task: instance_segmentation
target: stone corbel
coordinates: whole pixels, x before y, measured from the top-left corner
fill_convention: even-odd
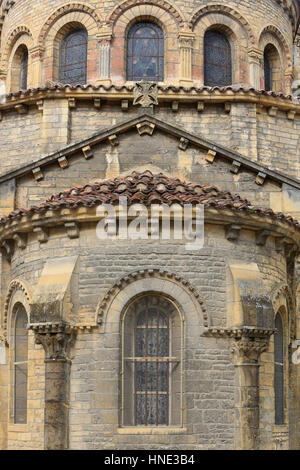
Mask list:
[[[151,135],[153,134],[155,127],[156,126],[152,123],[147,122],[143,122],[136,125],[137,130],[140,136],[141,135],[146,134]]]
[[[276,117],[278,112],[278,108],[279,107],[273,106],[269,108],[268,111],[269,116]]]
[[[25,249],[27,244],[27,234],[17,233],[13,235],[13,238],[16,243],[17,247],[21,249]]]
[[[95,98],[94,101],[94,106],[96,109],[100,109],[101,107],[101,99],[99,98]]]
[[[115,134],[108,137],[109,142],[112,147],[118,146],[119,144],[118,136]]]
[[[198,101],[197,104],[197,111],[199,112],[203,112],[205,108],[205,104],[204,101]]]
[[[124,111],[128,111],[129,107],[129,101],[127,100],[121,100],[121,110]]]
[[[90,146],[86,146],[82,148],[82,151],[85,159],[88,159],[93,157],[93,152]]]
[[[65,227],[67,232],[67,234],[70,239],[74,239],[79,238],[79,230],[78,225],[74,222],[68,222],[70,223],[65,223]]]
[[[39,181],[43,179],[44,177],[43,173],[40,167],[36,167],[38,168],[34,168],[32,171],[33,176],[36,181]]]
[[[241,167],[242,166],[240,162],[236,161],[233,161],[232,164],[230,171],[232,173],[237,174],[239,171]]]
[[[192,59],[193,43],[195,38],[195,34],[191,31],[185,30],[187,31],[181,31],[178,36],[180,52],[180,79],[179,84],[185,86],[190,86],[192,82]]]
[[[179,108],[179,102],[177,100],[173,100],[175,101],[172,101],[171,106],[172,112],[178,112]]]
[[[59,166],[63,169],[67,168],[68,166],[68,160],[66,156],[63,156],[59,157],[57,161],[58,161]]]
[[[237,241],[239,238],[242,227],[240,225],[232,224],[225,228],[226,235],[226,239],[230,241]]]
[[[69,98],[68,100],[68,104],[70,109],[75,109],[76,107],[76,99],[74,98]]]
[[[179,143],[178,147],[180,147],[178,148],[184,151],[186,150],[189,144],[189,140],[182,137],[181,136]]]
[[[19,104],[14,106],[15,110],[19,113],[17,114],[23,115],[28,113],[28,108],[27,106],[22,104]]]
[[[263,231],[256,232],[256,245],[260,246],[264,246],[265,245],[267,240],[270,235],[270,231],[268,230],[261,230]]]
[[[205,159],[210,163],[213,163],[215,159],[216,155],[216,152],[210,149],[207,152]]]
[[[111,85],[110,70],[110,59],[111,51],[112,31],[108,29],[103,29],[98,35],[97,33],[97,38],[99,46],[99,78],[95,84],[102,84],[106,86]]]
[[[10,261],[13,253],[13,245],[11,241],[12,240],[4,240],[2,243],[1,247],[3,250],[5,256],[8,261]]]
[[[34,229],[33,227],[33,232],[37,234],[37,238],[40,244],[41,243],[45,243],[47,242],[49,237],[48,234],[47,230],[42,227],[35,227]]]
[[[259,185],[263,185],[266,179],[266,174],[262,172],[259,172],[256,177],[255,183]]]

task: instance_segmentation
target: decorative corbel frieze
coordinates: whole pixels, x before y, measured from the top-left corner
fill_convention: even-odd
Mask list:
[[[58,161],[59,166],[63,169],[67,168],[68,166],[68,160],[66,156],[63,156],[59,157],[57,161]]]
[[[13,238],[18,248],[23,249],[25,249],[27,245],[27,235],[22,233],[17,233],[13,235]]]
[[[70,98],[68,98],[68,102],[69,108],[73,109],[76,108],[76,99],[72,97]]]
[[[140,136],[141,135],[146,134],[151,135],[153,134],[155,127],[156,126],[152,123],[147,122],[143,122],[136,125],[137,130]]]
[[[296,119],[295,118],[296,112],[297,111],[291,110],[287,112],[287,119],[292,120]]]
[[[2,243],[1,248],[3,248],[4,254],[8,261],[10,261],[11,258],[13,253],[13,245],[10,240],[4,240]]]
[[[256,237],[256,245],[260,246],[264,246],[265,245],[267,240],[270,235],[270,231],[265,229],[258,232],[257,231],[255,235]]]
[[[230,113],[231,111],[231,103],[229,102],[225,102],[224,105],[224,109],[226,113]]]
[[[180,147],[178,148],[184,151],[186,150],[189,144],[189,140],[182,137],[181,136],[179,143],[178,147]]]
[[[281,253],[285,252],[284,251],[285,245],[287,242],[287,238],[285,237],[276,237],[275,240],[275,246],[276,252]]]
[[[42,227],[34,227],[33,230],[33,232],[37,234],[37,238],[40,244],[41,243],[45,243],[47,242],[49,238],[48,231]]]
[[[216,155],[216,152],[210,149],[207,152],[205,159],[210,163],[213,163],[215,159]]]
[[[237,241],[239,238],[242,227],[240,225],[232,224],[226,227],[225,228],[225,235],[227,240],[232,241]]]
[[[34,168],[32,171],[33,176],[36,181],[39,181],[43,179],[44,177],[44,176],[40,167],[36,167],[38,168]]]
[[[203,112],[205,108],[205,104],[204,101],[198,101],[197,104],[197,111],[199,112]]]
[[[121,110],[124,111],[128,111],[129,107],[129,100],[121,100]]]
[[[38,100],[36,103],[38,110],[39,111],[43,112],[43,110],[44,100]]]
[[[101,99],[99,98],[94,98],[94,106],[96,109],[100,109],[101,107]]]
[[[256,177],[255,183],[259,185],[263,185],[266,179],[266,174],[262,172],[259,172]]]
[[[112,147],[118,146],[119,144],[118,136],[115,134],[112,135],[108,137],[109,142]]]
[[[18,104],[14,106],[14,109],[19,113],[17,114],[23,115],[28,113],[28,106],[27,106],[23,104]]]
[[[173,100],[175,101],[172,101],[171,106],[172,112],[178,112],[179,106],[179,102],[177,100]]]
[[[88,159],[93,157],[93,152],[90,146],[86,146],[82,148],[82,151],[85,159]]]
[[[79,234],[80,234],[78,226],[75,222],[69,222],[64,224],[67,232],[67,234],[70,239],[74,239],[79,238]]]
[[[234,160],[232,163],[231,167],[230,172],[236,174],[238,173],[241,167],[242,166],[240,162]]]
[[[278,107],[273,106],[269,108],[268,111],[269,116],[276,117],[278,112]]]

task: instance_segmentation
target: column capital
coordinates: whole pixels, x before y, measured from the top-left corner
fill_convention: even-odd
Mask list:
[[[233,354],[233,360],[236,365],[244,365],[248,364],[257,365],[260,355],[268,349],[269,341],[269,336],[261,337],[241,336],[240,338],[236,338],[233,342],[231,350]]]
[[[29,49],[29,53],[31,57],[32,60],[37,59],[42,59],[45,49],[43,46],[37,45],[39,46],[35,46]]]
[[[67,323],[62,322],[60,323],[38,323],[32,324],[28,327],[33,330],[35,335],[35,343],[42,345],[45,351],[45,362],[64,361],[70,361],[69,357],[70,349],[74,341],[75,335],[75,329]]]
[[[102,46],[110,46],[113,37],[113,33],[112,30],[108,29],[103,29],[103,30],[96,34],[96,36],[97,40],[101,47]]]
[[[248,49],[248,54],[249,58],[253,60],[254,61],[260,62],[263,58],[263,51],[253,46]]]
[[[193,44],[195,37],[195,33],[194,33],[190,31],[180,31],[178,35],[179,43],[180,47],[185,47],[190,48],[194,45]]]

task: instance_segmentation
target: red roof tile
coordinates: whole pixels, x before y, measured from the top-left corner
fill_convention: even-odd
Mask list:
[[[252,205],[248,200],[236,194],[232,194],[227,191],[220,191],[217,187],[183,182],[175,177],[168,177],[162,174],[152,174],[149,170],[142,173],[132,172],[132,174],[86,185],[73,187],[50,197],[43,203],[28,208],[15,210],[0,219],[0,224],[4,225],[8,221],[25,216],[31,216],[37,213],[43,214],[48,210],[57,210],[63,208],[73,209],[81,206],[90,207],[103,203],[118,204],[120,196],[127,197],[127,204],[142,203],[148,206],[155,203],[170,205],[176,203],[181,205],[188,204],[202,204],[206,207],[215,208],[219,210],[227,209],[254,214],[264,217],[270,217],[275,220],[280,220],[293,225],[299,230],[300,223],[291,217],[280,212],[275,213],[272,209]]]

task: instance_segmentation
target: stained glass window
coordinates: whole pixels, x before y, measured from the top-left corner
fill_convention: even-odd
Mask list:
[[[27,85],[28,65],[28,53],[27,49],[26,49],[21,57],[20,64],[20,88],[21,90],[25,90],[27,89]]]
[[[127,40],[127,80],[134,81],[139,81],[143,80],[152,81],[163,81],[164,75],[164,42],[163,33],[160,27],[153,23],[149,23],[145,22],[136,24],[130,29]]]
[[[231,84],[232,80],[231,48],[228,40],[225,35],[217,31],[210,30],[206,32],[204,39],[204,84],[207,86],[226,86]]]
[[[282,318],[280,314],[281,313],[277,313],[275,321],[275,325],[276,331],[274,335],[274,381],[275,403],[275,424],[280,425],[284,424],[284,332]]]
[[[62,83],[74,85],[77,84],[86,84],[87,55],[87,46],[88,36],[86,30],[77,30],[70,33],[62,40],[60,50],[60,57],[59,80]]]
[[[264,53],[264,79],[265,89],[266,91],[270,91],[272,88],[272,69],[270,60],[268,55],[266,51]]]
[[[14,337],[15,348],[14,353],[14,423],[23,424],[27,422],[27,389],[28,367],[28,344],[27,321],[27,314],[23,306],[21,305],[16,313]]]

